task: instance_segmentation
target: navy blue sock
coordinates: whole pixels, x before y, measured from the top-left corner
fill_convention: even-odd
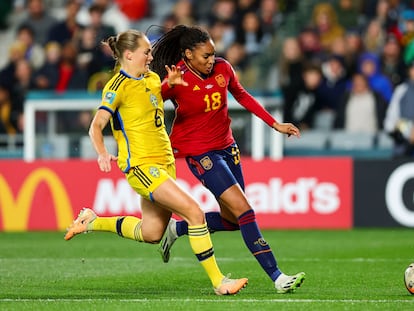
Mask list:
[[[268,274],[272,281],[276,280],[282,272],[278,268],[276,260],[270,247],[267,243],[262,236],[260,231],[256,222],[255,214],[254,210],[250,210],[242,214],[239,218],[239,224],[241,233],[246,245],[267,274]]]
[[[207,225],[208,228],[211,234],[212,233],[218,231],[232,231],[239,230],[239,228],[238,224],[235,224],[228,221],[221,217],[221,216],[219,212],[209,212],[205,214]],[[176,225],[177,234],[178,236],[187,235],[188,233],[188,224],[184,221],[178,221]]]

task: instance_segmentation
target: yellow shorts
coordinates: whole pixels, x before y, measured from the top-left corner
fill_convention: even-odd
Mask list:
[[[125,174],[128,182],[130,185],[139,195],[152,201],[154,201],[152,195],[156,188],[158,187],[169,178],[176,179],[176,170],[175,163],[166,165],[152,164],[147,164],[136,166],[130,169],[128,173]]]

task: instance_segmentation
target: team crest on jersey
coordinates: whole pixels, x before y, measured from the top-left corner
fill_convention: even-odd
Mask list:
[[[221,74],[220,74],[216,76],[215,79],[217,83],[220,87],[225,87],[226,85],[226,81],[223,75]]]
[[[207,156],[203,157],[200,161],[200,163],[205,170],[209,170],[213,167],[213,163],[209,157]]]
[[[150,175],[156,178],[159,178],[160,176],[160,172],[158,168],[156,167],[150,167],[149,170]]]
[[[158,107],[158,102],[157,98],[154,94],[150,94],[150,100],[151,104],[155,107]]]
[[[106,91],[103,101],[104,102],[111,104],[112,104],[115,98],[116,94],[116,93],[108,91],[107,93]]]

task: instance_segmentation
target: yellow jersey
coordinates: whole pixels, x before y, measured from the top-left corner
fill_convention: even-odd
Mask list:
[[[102,93],[102,101],[99,109],[104,109],[108,111],[112,114],[111,123],[112,132],[118,146],[118,165],[121,170],[126,173],[133,167],[145,164],[169,164],[174,163],[174,158],[169,137],[167,133],[164,121],[164,104],[161,94],[161,82],[159,76],[155,73],[150,71],[138,78],[131,77],[122,70],[119,73],[115,74],[105,86]]]

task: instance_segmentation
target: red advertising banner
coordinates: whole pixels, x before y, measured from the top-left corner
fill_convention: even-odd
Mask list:
[[[140,198],[130,187],[123,175],[114,164],[111,174],[100,172],[95,161],[72,160],[62,161],[39,161],[28,163],[18,160],[1,160],[0,165],[0,231],[65,230],[83,206],[92,207],[100,216],[129,215],[140,215]],[[244,158],[243,165],[246,182],[246,193],[255,211],[259,222],[262,228],[282,229],[289,228],[352,228],[352,160],[348,158],[292,158],[275,161],[268,160],[256,161]],[[205,211],[219,210],[214,198],[191,174],[184,161],[178,160],[177,165],[178,182],[198,200]]]

